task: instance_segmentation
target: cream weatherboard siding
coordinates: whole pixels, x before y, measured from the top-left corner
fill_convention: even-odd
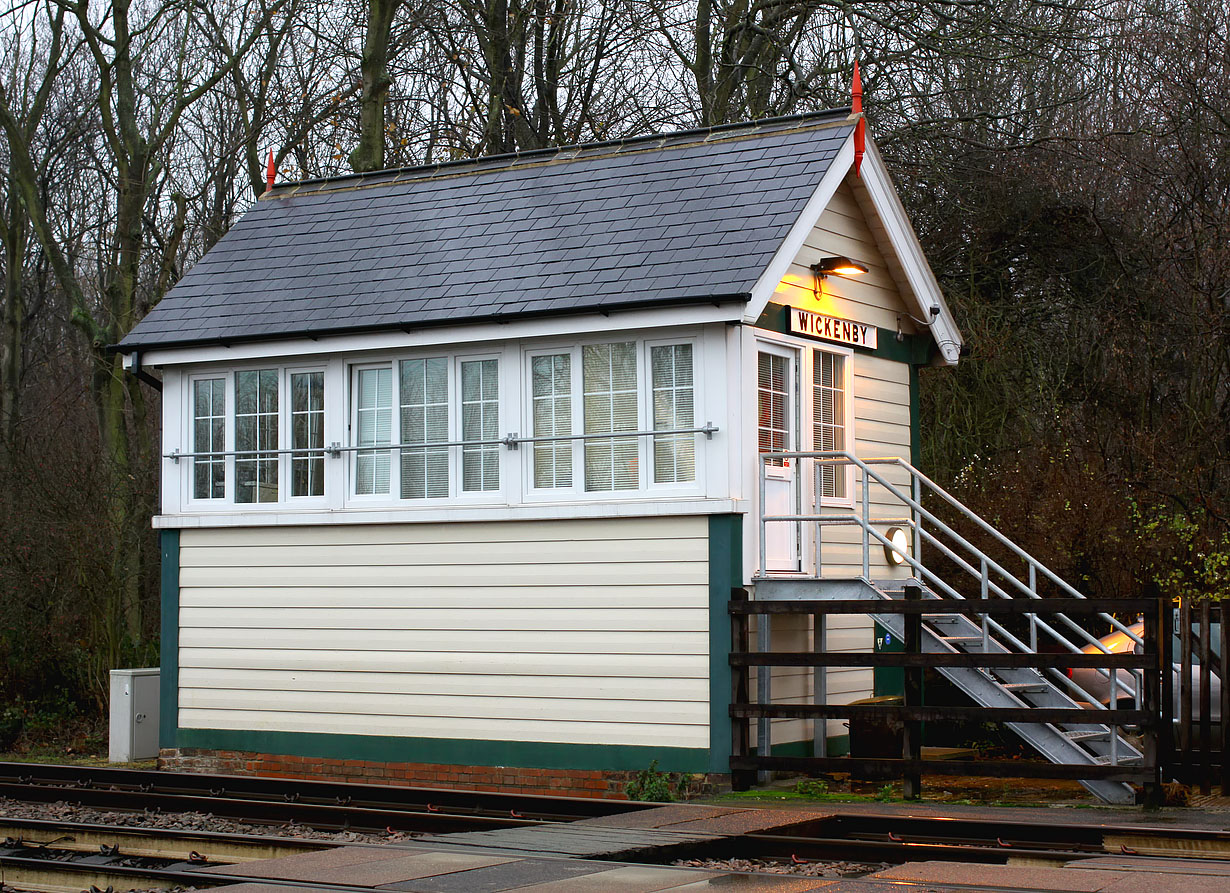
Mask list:
[[[899,286],[882,251],[883,237],[874,235],[852,183],[848,181],[839,187],[770,300],[777,305],[791,306],[879,327],[882,335],[899,330],[908,335],[918,331],[907,315]],[[847,408],[853,412],[854,452],[862,459],[896,457],[909,461],[911,454],[910,365],[857,350],[853,352],[852,398]],[[837,578],[862,576],[861,532],[855,527],[824,527],[821,555],[823,576]],[[874,630],[869,616],[831,617],[825,645],[832,652],[872,651]],[[837,705],[873,695],[873,675],[870,669],[840,668],[827,671],[828,701]],[[812,703],[812,670],[805,668],[776,668],[772,679],[772,700],[779,704]],[[772,647],[787,651],[811,650],[814,646],[809,617],[775,617]],[[824,280],[818,301],[810,266],[823,256],[846,255],[868,266],[868,274],[856,277],[831,276]],[[908,517],[908,508],[873,481],[870,492],[873,515],[883,518]],[[804,720],[774,720],[772,735],[774,744],[810,740],[812,723]],[[910,576],[904,568],[890,567],[881,546],[873,543],[870,554],[872,579],[889,579]],[[908,473],[892,466],[877,469],[886,479],[908,493]],[[829,721],[828,736],[845,734],[845,723]],[[798,337],[794,342],[801,347],[820,346],[824,343]],[[853,484],[856,494],[861,492],[861,475],[856,471]],[[849,507],[825,509],[832,513],[849,513]],[[750,530],[746,540],[753,542],[756,534]]]
[[[360,734],[419,738],[709,748],[709,607],[708,528],[705,516],[598,520],[184,529],[180,541],[179,727],[188,729]]]

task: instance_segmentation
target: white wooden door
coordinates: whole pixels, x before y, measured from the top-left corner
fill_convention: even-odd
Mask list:
[[[796,351],[775,345],[761,344],[758,350],[757,375],[758,453],[787,452],[798,450],[798,355]],[[768,460],[766,471],[765,502],[766,515],[798,514],[797,460],[791,459]],[[800,570],[799,525],[791,522],[776,522],[765,525],[766,572],[796,572]]]

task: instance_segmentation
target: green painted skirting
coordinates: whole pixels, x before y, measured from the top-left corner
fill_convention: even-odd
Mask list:
[[[709,754],[705,748],[686,748],[566,744],[531,742],[414,738],[337,734],[194,729],[180,728],[177,735],[177,747],[310,757],[404,763],[425,763],[555,769],[634,771],[648,768],[655,759],[661,771],[699,773],[709,771]]]
[[[709,515],[709,614],[710,742],[708,772],[728,773],[732,740],[729,707],[731,692],[731,669],[728,661],[731,644],[731,623],[727,608],[732,589],[742,584],[742,514]]]
[[[179,606],[179,575],[180,531],[176,529],[163,529],[160,538],[161,568],[160,588],[161,592],[160,691],[159,745],[164,748],[176,747],[178,715]]]

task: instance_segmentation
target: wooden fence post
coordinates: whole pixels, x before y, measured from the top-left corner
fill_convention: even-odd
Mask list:
[[[911,665],[904,670],[903,704],[906,709],[922,706],[922,683],[923,667]],[[907,718],[903,721],[903,759],[917,761],[921,758],[921,722]],[[918,613],[906,613],[904,617],[904,653],[914,655],[921,653],[921,637],[922,615]],[[921,796],[921,773],[916,766],[906,770],[903,779],[903,797],[907,800],[918,800]],[[921,601],[922,591],[918,585],[905,585],[904,595],[905,601]]]
[[[733,717],[731,726],[732,740],[732,758],[745,758],[751,754],[750,717],[743,715]],[[750,649],[749,614],[732,612],[730,616],[731,628],[731,653],[746,654]],[[750,698],[750,667],[745,663],[732,666],[731,681],[731,705],[746,705]],[[732,770],[732,788],[737,791],[748,790],[755,782],[755,773],[744,770]],[[748,594],[745,589],[739,588],[731,591],[731,602],[748,602]]]
[[[1142,672],[1143,700],[1142,707],[1146,715],[1143,725],[1144,740],[1143,744],[1145,764],[1152,770],[1152,778],[1144,784],[1144,805],[1150,809],[1160,808],[1164,801],[1159,744],[1159,731],[1161,727],[1160,693],[1162,675],[1170,672],[1169,668],[1162,662],[1164,655],[1161,638],[1170,635],[1170,631],[1163,626],[1164,613],[1161,597],[1156,597],[1153,606],[1144,614],[1144,654],[1153,660]]]

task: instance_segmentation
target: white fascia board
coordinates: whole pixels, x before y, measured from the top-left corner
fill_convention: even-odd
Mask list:
[[[743,310],[742,302],[729,302],[718,305],[706,304],[624,311],[612,310],[607,316],[595,311],[577,315],[541,317],[503,322],[466,323],[417,329],[321,336],[317,339],[299,338],[166,348],[152,347],[125,352],[140,354],[142,366],[173,366],[217,362],[227,362],[387,350],[412,349],[439,345],[468,344],[543,337],[560,337],[614,331],[663,328],[740,320]]]
[[[753,288],[743,319],[744,323],[754,323],[764,311],[770,299],[802,248],[807,237],[811,233],[853,164],[854,155],[853,134],[852,132],[828,168],[781,245]]]
[[[325,510],[279,511],[241,511],[206,513],[165,513],[153,517],[153,528],[160,529],[317,525],[414,523],[446,523],[482,521],[547,520],[593,518],[618,518],[747,513],[749,505],[745,500],[696,497],[670,500],[639,500],[493,506],[371,509],[333,511]]]
[[[925,256],[921,245],[897,193],[882,157],[872,140],[868,139],[861,171],[861,179],[884,228],[891,246],[909,285],[908,297],[912,299],[919,319],[930,319],[930,307],[939,306],[940,313],[930,326],[933,339],[939,347],[944,365],[956,365],[963,340],[954,318]]]

